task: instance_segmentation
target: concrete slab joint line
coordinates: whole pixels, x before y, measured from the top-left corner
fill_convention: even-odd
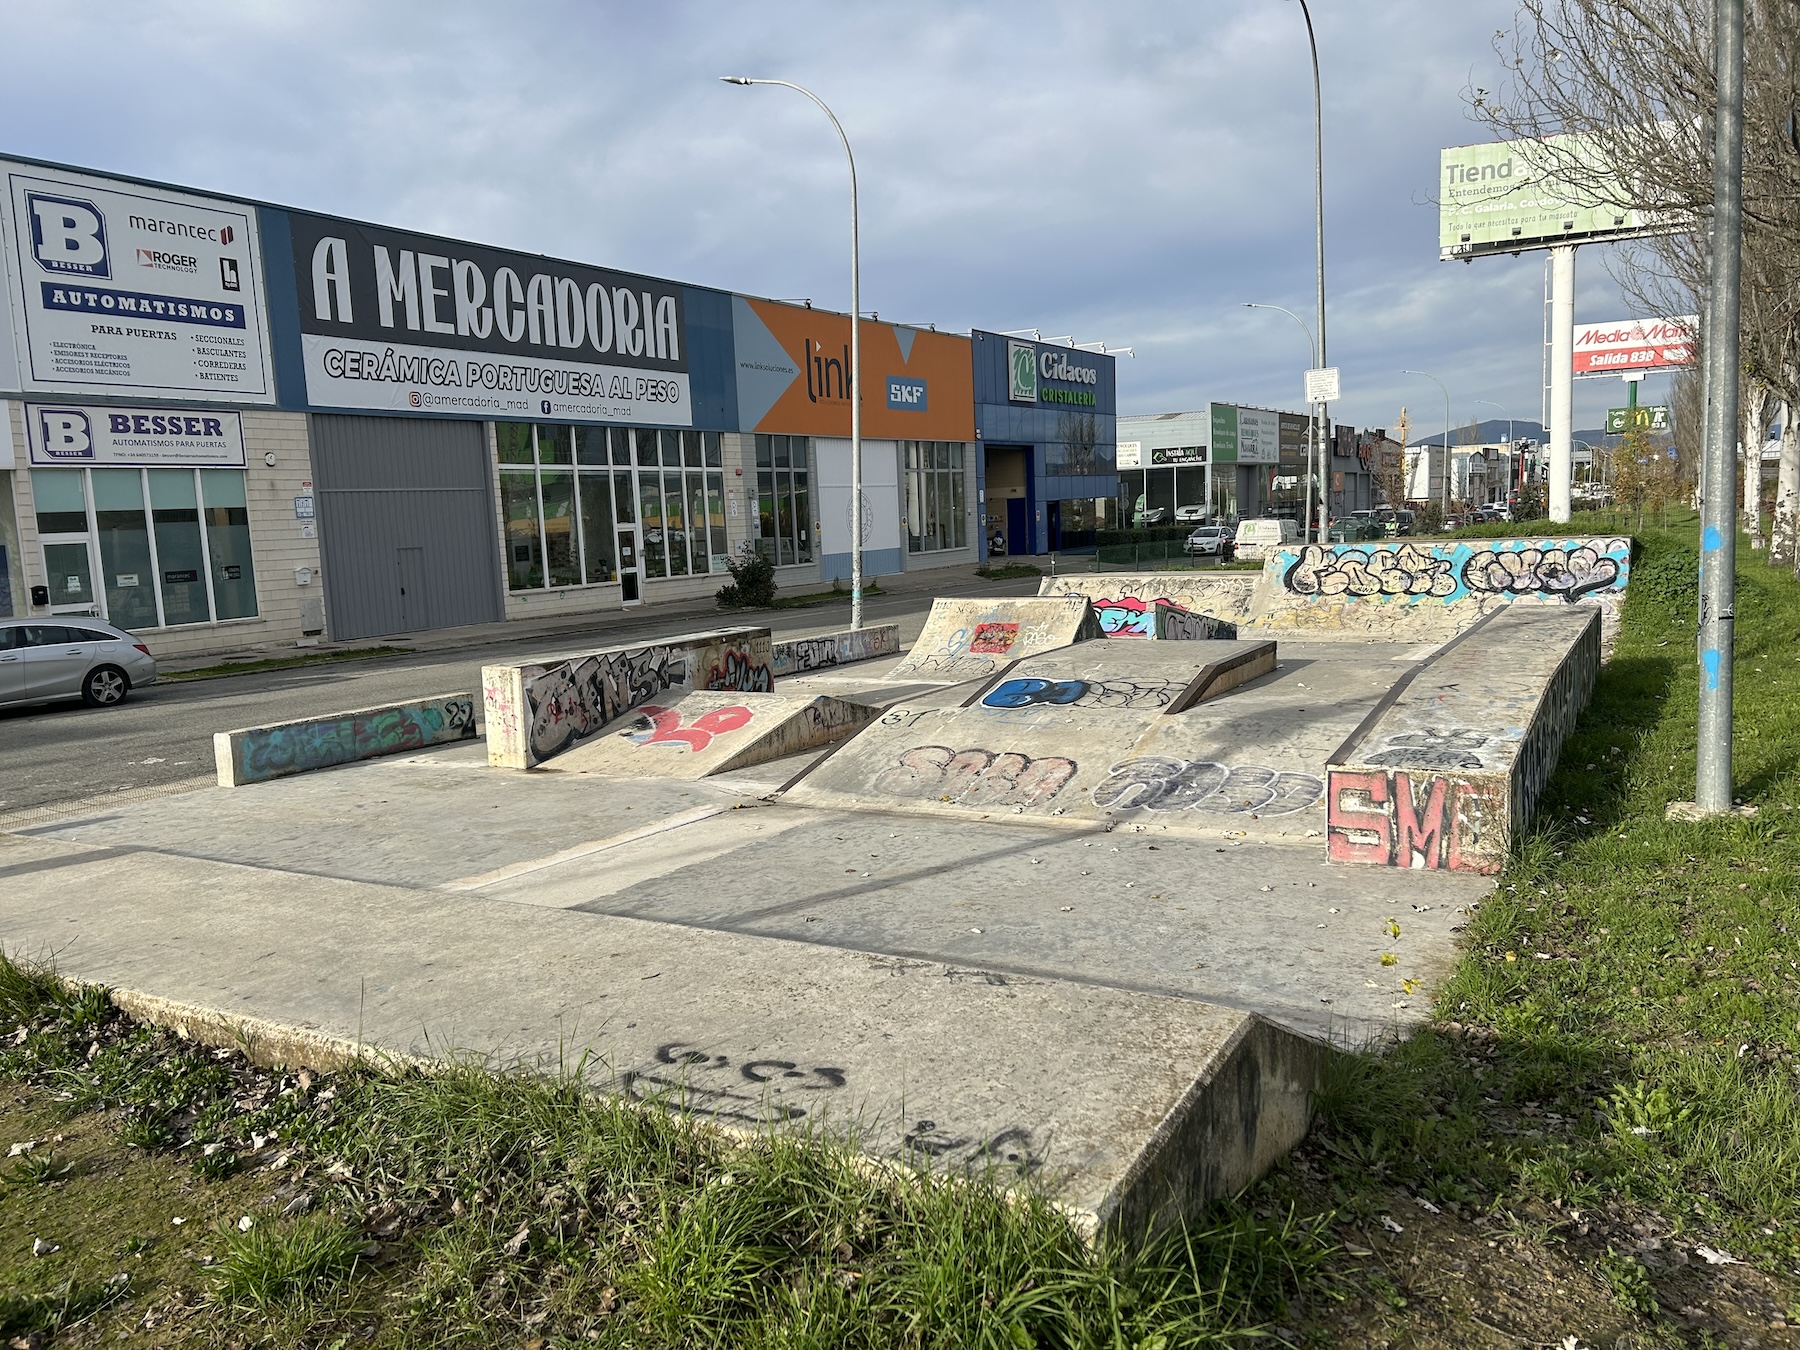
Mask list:
[[[770,629],[745,627],[687,634],[648,643],[583,652],[525,664],[484,666],[482,671],[484,718],[491,766],[530,769],[577,745],[633,709],[655,701],[666,701],[671,690],[718,690],[771,693],[774,686]]]
[[[1513,838],[1526,827],[1565,742],[1592,694],[1601,661],[1601,614],[1591,606],[1514,607],[1423,666],[1328,765],[1327,845],[1331,861],[1492,874],[1504,866]]]
[[[791,676],[900,653],[899,623],[890,623],[776,641],[771,644],[771,665],[776,677]]]
[[[214,734],[214,746],[218,785],[227,788],[477,737],[474,697],[470,692],[461,692]]]

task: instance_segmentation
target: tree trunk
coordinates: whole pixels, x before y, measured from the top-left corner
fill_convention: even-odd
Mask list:
[[[1778,476],[1772,523],[1769,561],[1771,565],[1794,566],[1800,562],[1800,552],[1795,545],[1800,529],[1800,426],[1796,425],[1796,406],[1792,401],[1783,404],[1783,425]]]
[[[1761,453],[1766,436],[1769,389],[1760,380],[1747,380],[1743,393],[1742,483],[1743,487],[1743,527],[1749,535],[1752,548],[1759,550],[1765,547],[1761,507]]]

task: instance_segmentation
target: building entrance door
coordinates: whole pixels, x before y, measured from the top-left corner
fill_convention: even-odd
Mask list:
[[[93,584],[94,570],[89,537],[85,534],[74,536],[45,536],[42,541],[42,551],[52,613],[68,613],[98,616],[100,612]]]
[[[417,631],[431,627],[424,547],[401,547],[396,550],[400,611],[400,632]]]
[[[618,567],[622,605],[626,607],[635,606],[642,603],[640,584],[640,559],[641,549],[640,532],[635,525],[619,524],[617,538],[619,563]]]
[[[1029,555],[1032,551],[1029,505],[1025,498],[1009,498],[1006,502],[1006,519],[1007,553],[1012,556]]]

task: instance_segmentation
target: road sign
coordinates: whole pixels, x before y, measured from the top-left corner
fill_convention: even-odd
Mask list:
[[[1610,434],[1619,434],[1633,429],[1657,432],[1668,432],[1670,408],[1666,405],[1644,405],[1642,406],[1609,409],[1607,414],[1606,431]]]
[[[1309,404],[1319,404],[1337,401],[1340,397],[1339,368],[1310,368],[1305,374],[1305,401]]]

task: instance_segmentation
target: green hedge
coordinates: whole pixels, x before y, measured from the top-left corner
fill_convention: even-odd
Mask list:
[[[1095,541],[1097,546],[1139,545],[1163,541],[1184,541],[1198,525],[1194,524],[1183,524],[1132,529],[1098,530]]]

